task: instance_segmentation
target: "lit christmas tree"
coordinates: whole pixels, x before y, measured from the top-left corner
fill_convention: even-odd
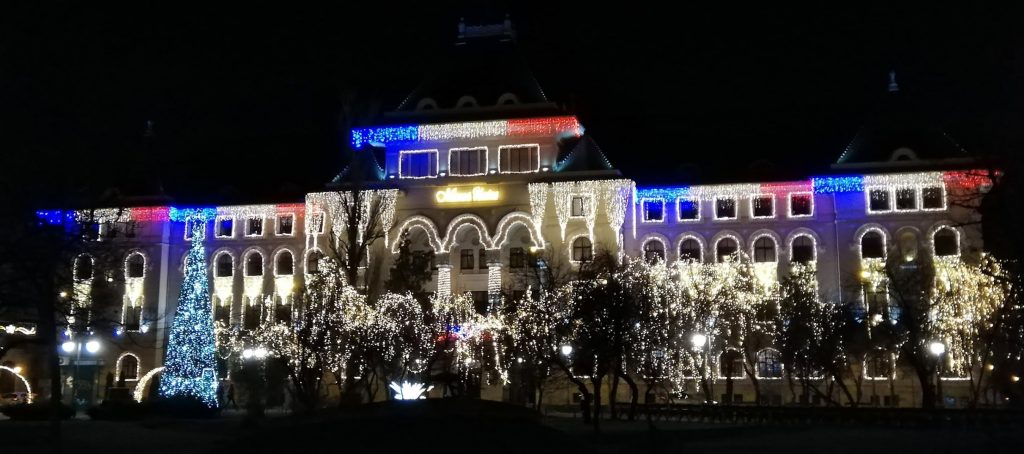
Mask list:
[[[186,259],[185,277],[180,292],[177,309],[170,332],[164,371],[161,378],[160,393],[162,397],[194,397],[211,408],[217,407],[216,393],[217,379],[215,355],[215,337],[212,318],[206,262],[203,244],[205,218],[199,216],[190,218],[185,227],[192,229],[192,244]]]

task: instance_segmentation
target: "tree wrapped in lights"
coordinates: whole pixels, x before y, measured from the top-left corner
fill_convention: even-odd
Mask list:
[[[216,344],[211,309],[207,265],[202,242],[204,234],[203,218],[197,218],[200,222],[192,222],[192,243],[185,261],[185,275],[179,295],[177,308],[170,332],[164,370],[160,385],[160,395],[168,398],[175,397],[194,398],[211,408],[218,406],[216,393],[217,379],[215,354]]]

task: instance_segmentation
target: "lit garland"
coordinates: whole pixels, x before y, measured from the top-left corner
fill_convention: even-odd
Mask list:
[[[418,125],[387,126],[370,128],[356,128],[351,131],[351,143],[354,148],[359,149],[366,145],[387,146],[397,143],[429,142],[486,138],[549,136],[561,137],[568,136],[578,137],[583,134],[583,128],[574,116],[562,116],[560,117],[532,118],[523,119]]]
[[[549,187],[547,183],[530,183],[528,187],[530,206],[533,224],[539,232],[542,232],[542,227],[547,205]],[[541,234],[537,240],[542,244],[545,243]]]
[[[115,383],[120,381],[120,378],[122,370],[122,363],[125,358],[130,356],[135,358],[137,367],[139,369],[141,369],[141,361],[139,357],[133,353],[129,352],[124,352],[116,359],[115,364],[115,370],[114,379]],[[138,376],[134,379],[125,379],[134,381],[138,380]]]
[[[193,238],[186,263],[186,273],[170,333],[164,364],[165,372],[160,388],[160,394],[165,397],[187,396],[199,399],[210,408],[218,406],[216,392],[217,380],[214,331],[210,304],[206,262],[203,244],[202,229],[193,226]],[[194,212],[190,218],[206,218],[208,212]]]
[[[451,265],[438,265],[438,272],[437,293],[440,295],[450,295],[452,291],[451,284]]]
[[[9,372],[17,377],[21,381],[24,386],[26,390],[26,403],[33,404],[34,396],[29,381],[22,375],[14,369],[9,367],[0,365],[0,370]]]

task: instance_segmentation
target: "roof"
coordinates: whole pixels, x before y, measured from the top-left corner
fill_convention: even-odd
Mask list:
[[[437,66],[428,72],[423,82],[407,96],[388,117],[432,116],[450,117],[457,116],[462,112],[470,113],[473,119],[487,119],[493,113],[503,119],[512,116],[540,116],[552,114],[559,110],[556,105],[550,102],[517,48],[510,22],[506,17],[505,24],[468,26],[460,24],[459,39],[438,59]],[[515,115],[515,111],[523,111],[522,115]]]
[[[596,142],[588,135],[583,135],[578,139],[570,141],[566,141],[562,147],[556,161],[555,170],[559,172],[570,172],[604,170],[614,170],[613,166]]]
[[[385,173],[377,158],[377,151],[373,149],[366,149],[361,151],[357,151],[352,154],[352,159],[348,165],[330,182],[330,185],[356,184],[358,185],[377,182],[384,181]]]
[[[937,161],[968,158],[968,153],[943,130],[935,125],[925,112],[905,93],[891,82],[890,90],[877,108],[848,144],[833,167],[846,167],[872,163],[918,164],[922,161]]]

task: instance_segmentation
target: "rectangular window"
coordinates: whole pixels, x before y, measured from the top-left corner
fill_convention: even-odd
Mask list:
[[[931,187],[926,187],[922,188],[922,209],[929,210],[940,210],[945,208],[944,189],[942,186],[933,186]]]
[[[474,268],[474,261],[475,251],[472,249],[460,249],[460,270],[469,270]]]
[[[789,195],[789,217],[800,217],[811,216],[813,213],[813,193],[793,193]]]
[[[251,217],[247,220],[246,227],[246,236],[263,236],[263,225],[264,221],[262,217]]]
[[[216,237],[221,238],[229,238],[233,237],[234,230],[233,229],[233,217],[218,217],[217,220],[216,233]]]
[[[449,174],[456,176],[464,176],[485,175],[487,172],[487,147],[475,147],[473,148],[454,148],[449,150]]]
[[[400,151],[399,174],[401,178],[430,178],[437,177],[438,153],[436,149],[433,150],[422,150]]]
[[[520,173],[535,172],[539,171],[539,145],[533,144],[529,145],[523,145],[503,146],[499,147],[499,171],[502,173]]]
[[[643,222],[664,222],[664,207],[665,203],[664,200],[656,199],[651,200],[645,199],[641,201],[641,204],[643,217],[642,218]]]
[[[735,198],[715,198],[715,219],[721,220],[728,219],[736,219],[737,215],[736,202]]]
[[[278,215],[276,225],[276,235],[281,236],[289,236],[293,235],[293,227],[295,216],[294,214],[286,214],[282,215]]]
[[[315,233],[324,233],[324,214],[321,212],[315,212],[309,217],[310,227],[311,231]]]
[[[509,266],[514,269],[519,268],[524,268],[526,260],[525,256],[525,252],[523,248],[515,247],[509,249]]]
[[[488,267],[486,255],[486,249],[478,249],[478,269],[487,269]]]
[[[679,198],[677,201],[677,207],[678,219],[681,221],[696,221],[700,219],[700,204],[699,199],[693,198]]]
[[[588,205],[589,198],[582,196],[573,196],[571,200],[571,217],[587,217]]]
[[[184,239],[190,241],[192,238],[192,231],[194,226],[198,226],[204,237],[205,235],[205,231],[206,223],[204,220],[194,219],[186,219],[185,226]]]
[[[887,212],[892,210],[891,203],[890,191],[886,188],[874,188],[868,190],[868,206],[869,212]]]
[[[917,192],[915,188],[899,188],[895,190],[896,202],[896,209],[899,211],[904,211],[915,210],[918,208],[917,203]]]
[[[774,218],[774,197],[771,195],[759,195],[751,198],[751,209],[752,217],[757,218]]]

